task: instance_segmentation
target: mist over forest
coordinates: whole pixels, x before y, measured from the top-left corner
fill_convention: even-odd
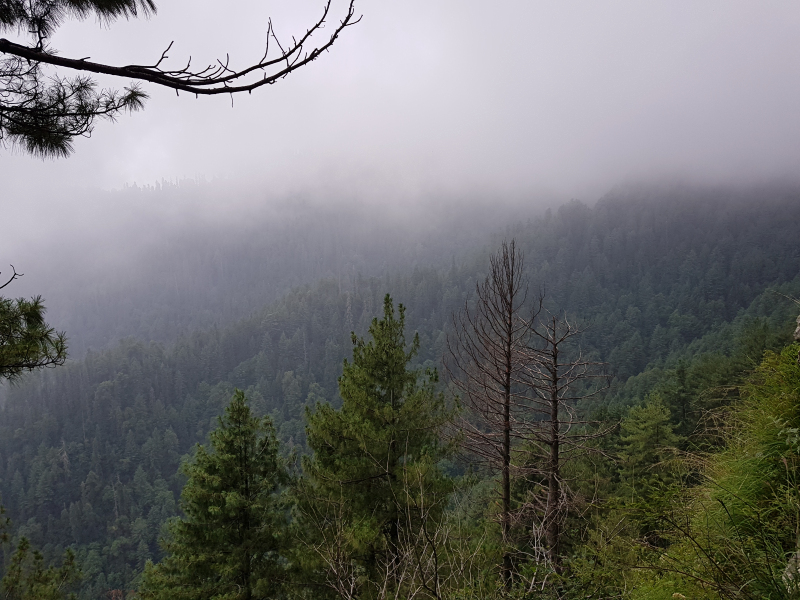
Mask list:
[[[0,488],[15,540],[25,536],[52,563],[71,548],[84,575],[75,587],[80,598],[100,598],[110,590],[137,589],[146,564],[165,560],[164,525],[182,514],[180,497],[187,480],[179,465],[193,458],[195,444],[206,444],[235,389],[242,390],[254,415],[271,419],[281,455],[313,455],[316,431],[308,421],[324,404],[342,410],[343,361],[353,360],[350,332],[370,340],[386,294],[405,307],[406,342],[418,333],[419,349],[408,368],[437,369],[443,378],[438,388],[456,399],[455,375],[446,368],[458,314],[476,301],[475,292],[500,244],[513,239],[524,263],[530,303],[542,293],[545,309],[586,326],[578,341],[582,355],[603,363],[609,384],[597,397],[573,405],[590,427],[612,427],[601,436],[598,457],[578,456],[576,469],[600,469],[588,480],[573,471],[572,502],[586,502],[592,484],[601,501],[586,506],[593,518],[566,515],[563,558],[582,589],[562,585],[554,593],[573,598],[599,586],[611,594],[637,571],[604,572],[609,548],[584,541],[609,518],[618,518],[617,494],[630,494],[626,463],[633,419],[655,418],[676,451],[692,452],[701,447],[726,453],[707,428],[708,413],[735,409],[740,386],[766,354],[790,342],[797,308],[790,298],[800,296],[800,244],[794,230],[800,219],[800,188],[784,185],[735,186],[621,185],[593,203],[532,201],[490,205],[478,202],[427,212],[423,207],[395,215],[376,205],[287,203],[246,219],[211,219],[185,226],[168,221],[112,234],[134,242],[129,255],[94,255],[91,231],[44,272],[49,322],[67,330],[71,357],[65,366],[32,374],[6,388],[0,427]],[[445,475],[459,484],[459,506],[472,514],[469,527],[487,541],[496,527],[493,475],[464,450],[442,462]],[[187,184],[109,193],[104,200],[124,203],[205,197],[218,203],[219,187]],[[672,485],[676,493],[693,493],[697,485],[663,473],[646,485]],[[496,550],[480,549],[486,578],[495,577]],[[630,514],[625,544],[636,546],[640,517]],[[57,274],[60,264],[76,264],[84,254],[86,268]],[[32,288],[27,274],[13,284],[22,295]],[[469,589],[480,598],[495,593],[479,586]],[[662,445],[647,459],[660,465]],[[530,544],[522,529],[515,544]],[[656,560],[670,545],[641,560]],[[596,558],[571,562],[588,551]],[[639,463],[636,473],[655,468]],[[542,485],[523,478],[518,485]]]
[[[444,196],[393,207],[368,199],[306,192],[257,202],[260,195],[229,182],[183,182],[141,188],[137,186],[110,192],[90,191],[80,214],[63,214],[43,226],[52,234],[32,243],[17,233],[0,244],[3,256],[25,276],[14,283],[14,296],[43,295],[47,300],[48,318],[69,333],[70,357],[79,359],[88,348],[100,349],[129,335],[148,341],[173,342],[179,334],[214,325],[225,325],[256,311],[294,287],[323,279],[334,279],[346,286],[356,277],[371,277],[416,267],[441,267],[487,244],[508,226],[537,217],[556,202],[551,196],[500,199],[490,206],[484,198],[456,198]],[[64,237],[65,220],[69,225],[69,237]]]
[[[792,600],[800,598],[800,148],[799,6],[791,3],[738,1],[542,2],[452,0],[367,3],[362,0],[241,0],[223,5],[206,0],[0,0],[0,599],[23,600]]]

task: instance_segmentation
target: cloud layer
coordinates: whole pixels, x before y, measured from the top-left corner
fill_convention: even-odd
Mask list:
[[[800,8],[792,2],[535,2],[506,0],[489,4],[470,0],[359,2],[364,21],[349,31],[326,57],[273,87],[242,97],[196,99],[153,88],[146,112],[98,126],[92,139],[78,142],[76,155],[65,161],[43,163],[4,151],[0,171],[5,182],[43,178],[92,187],[200,176],[250,179],[279,190],[322,182],[368,189],[434,190],[439,189],[552,189],[570,195],[597,195],[620,180],[652,177],[767,178],[793,175],[800,153],[800,119],[797,108],[800,85]],[[228,53],[238,65],[259,54],[269,14],[282,34],[299,33],[318,11],[319,2],[245,1],[232,4],[196,0],[163,3],[154,19],[117,23],[106,29],[93,22],[67,25],[52,41],[64,54],[118,62],[149,62],[174,38],[173,65],[191,56],[197,65]]]

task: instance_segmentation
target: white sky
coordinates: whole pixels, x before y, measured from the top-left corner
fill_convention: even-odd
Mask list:
[[[7,218],[27,222],[70,213],[90,222],[96,214],[86,203],[87,191],[186,178],[224,179],[253,190],[246,200],[224,199],[228,211],[294,190],[356,196],[396,205],[441,193],[488,197],[546,191],[591,202],[621,181],[673,178],[726,182],[796,178],[800,148],[800,3],[783,1],[590,1],[358,0],[363,22],[347,31],[328,55],[279,83],[231,101],[229,97],[196,98],[145,85],[151,97],[144,112],[98,125],[91,139],[79,140],[72,158],[46,162],[0,149],[0,208]],[[174,66],[192,55],[199,66],[229,52],[235,65],[260,55],[268,16],[272,16],[279,33],[296,34],[317,15],[323,0],[246,0],[222,3],[205,0],[162,0],[156,17],[116,23],[105,30],[93,21],[65,25],[51,42],[63,55],[109,62],[148,64],[174,39]]]

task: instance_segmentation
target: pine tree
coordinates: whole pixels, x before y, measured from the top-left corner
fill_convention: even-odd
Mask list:
[[[620,485],[617,495],[628,516],[630,532],[638,538],[658,546],[664,543],[660,531],[663,527],[662,515],[669,513],[675,500],[676,486],[681,467],[674,450],[681,445],[683,438],[675,433],[669,409],[658,394],[654,393],[647,397],[644,405],[632,407],[620,427]]]
[[[681,437],[674,432],[674,427],[670,419],[670,411],[659,395],[653,394],[648,397],[644,405],[632,407],[628,415],[621,423],[621,458],[620,473],[623,485],[628,494],[639,495],[646,494],[661,482],[666,482],[669,478],[669,471],[665,464],[673,454],[674,450],[681,442]]]
[[[120,66],[99,63],[82,58],[69,58],[54,50],[50,44],[53,34],[66,19],[94,16],[106,26],[120,18],[145,17],[156,12],[156,3],[152,0],[1,0],[0,5],[0,33],[27,34],[29,39],[20,43],[0,38],[0,143],[10,142],[35,155],[55,157],[66,156],[72,151],[72,143],[77,136],[90,136],[95,118],[114,119],[123,112],[140,110],[148,96],[135,82],[122,91],[99,88],[88,72],[153,84],[198,95],[247,92],[274,83],[313,61],[330,48],[346,28],[357,23],[354,0],[349,1],[347,10],[329,33],[310,48],[309,41],[319,39],[314,34],[323,30],[331,15],[331,0],[327,1],[320,19],[310,25],[305,34],[287,44],[279,41],[270,21],[267,25],[267,46],[262,58],[242,68],[232,70],[227,63],[219,69],[192,70],[189,66],[176,70],[162,68],[167,55],[166,51],[155,66]],[[47,66],[70,71],[76,76],[52,75]],[[270,40],[279,53],[271,51]]]
[[[43,554],[32,546],[27,538],[21,537],[12,551],[8,555],[4,549],[5,572],[0,582],[0,597],[6,600],[73,600],[77,597],[70,591],[81,578],[81,572],[72,549],[68,549],[62,557],[61,566],[47,565]],[[6,515],[5,507],[0,506],[0,542],[5,546],[10,540],[9,530],[12,522]]]
[[[32,550],[30,542],[24,536],[19,542],[14,552],[11,556],[10,563],[0,584],[2,596],[5,600],[61,600],[65,598],[73,600],[77,597],[68,591],[80,578],[80,572],[73,553],[69,549],[65,554],[60,567],[45,564],[44,556],[37,550]]]
[[[0,296],[0,379],[16,380],[24,371],[32,371],[38,368],[61,365],[66,360],[67,348],[65,334],[57,332],[44,321],[45,308],[41,297],[37,296],[28,300],[21,298],[14,300]],[[0,290],[22,275],[14,272],[12,277],[0,286]]]
[[[159,565],[147,564],[143,578],[141,597],[156,599],[184,599],[254,600],[274,597],[280,592],[284,573],[283,559],[286,519],[279,502],[280,487],[288,482],[286,471],[278,453],[278,445],[271,420],[253,417],[243,391],[236,390],[216,430],[210,434],[211,451],[199,445],[194,460],[184,466],[183,472],[188,478],[181,497],[181,507],[186,517],[169,523],[169,539],[163,544],[167,557]]]
[[[353,362],[346,361],[338,384],[343,405],[338,411],[326,403],[307,413],[308,444],[315,454],[303,462],[306,478],[298,488],[300,531],[311,567],[324,584],[341,597],[379,598],[394,595],[401,588],[439,588],[439,573],[422,566],[422,557],[434,550],[429,534],[437,526],[451,487],[437,465],[449,450],[440,440],[441,431],[451,416],[443,394],[435,391],[438,379],[435,369],[412,369],[409,365],[420,347],[417,334],[407,350],[404,332],[405,313],[403,305],[399,305],[397,319],[389,294],[385,295],[382,320],[374,319],[369,329],[370,342],[353,335]]]

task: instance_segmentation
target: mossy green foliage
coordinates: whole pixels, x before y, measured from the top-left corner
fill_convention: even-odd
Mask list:
[[[164,546],[166,557],[157,565],[147,563],[140,592],[142,598],[180,600],[253,600],[278,597],[285,578],[286,513],[280,506],[280,490],[287,482],[287,473],[278,453],[278,445],[270,419],[253,417],[243,391],[237,390],[219,421],[218,428],[210,434],[210,451],[202,446],[198,447],[194,459],[184,465],[184,473],[188,479],[181,496],[181,507],[185,516],[171,522]]]
[[[797,363],[799,345],[786,346],[780,353],[767,352],[763,361],[741,388],[742,399],[723,428],[726,445],[722,451],[708,457],[700,471],[704,482],[691,491],[687,500],[692,518],[673,532],[683,534],[682,539],[660,561],[672,563],[694,581],[695,587],[711,590],[722,598],[790,598],[797,594],[796,569],[789,564],[798,548],[800,528],[800,497],[798,493],[798,469],[800,465],[800,447],[797,436],[800,426],[800,368]]]
[[[620,481],[607,492],[605,508],[594,515],[594,523],[572,564],[575,578],[582,583],[571,597],[589,597],[588,591],[638,600],[677,598],[721,599],[794,598],[798,596],[797,557],[800,528],[800,493],[797,480],[800,463],[800,368],[797,362],[800,346],[793,344],[778,352],[767,351],[761,363],[738,385],[735,403],[709,416],[706,427],[720,442],[709,452],[677,452],[682,440],[670,432],[672,425],[663,419],[667,411],[660,399],[651,397],[648,404],[631,409],[621,426]],[[661,429],[661,451],[656,443],[655,428]]]
[[[4,600],[53,600],[74,599],[75,595],[70,591],[80,579],[80,570],[77,564],[74,553],[70,549],[66,552],[60,566],[46,565],[43,555],[39,551],[32,548],[30,542],[25,538],[21,538],[13,553],[5,575],[0,583]]]

